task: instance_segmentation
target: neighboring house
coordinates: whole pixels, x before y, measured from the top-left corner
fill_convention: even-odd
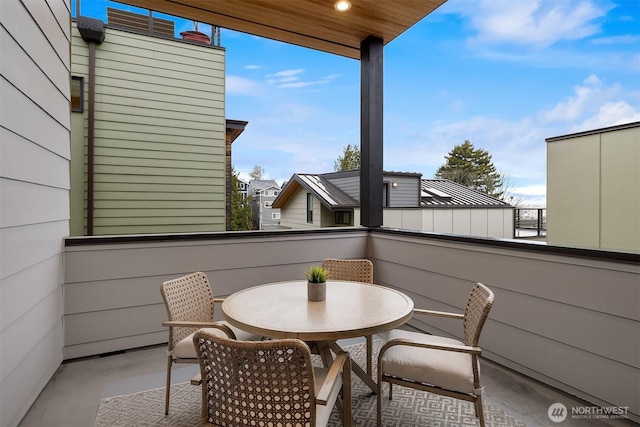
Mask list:
[[[247,199],[248,195],[249,184],[245,182],[238,178],[237,183],[237,187],[239,191],[242,196],[242,199]]]
[[[250,180],[248,187],[248,195],[253,197],[252,205],[254,222],[259,230],[280,229],[281,214],[280,209],[276,209],[272,207],[273,203],[281,191],[275,180]]]
[[[383,172],[384,227],[388,227],[485,237],[513,238],[513,215],[514,209],[511,205],[448,180],[436,179],[421,179],[421,173]],[[323,174],[294,174],[285,186],[273,206],[281,209],[281,227],[286,228],[314,228],[358,225],[360,221],[359,194],[359,175],[358,170]]]
[[[633,123],[555,137],[547,138],[547,244],[593,248],[608,250],[640,252],[640,122]]]
[[[219,46],[173,39],[173,21],[153,18],[153,25],[146,29],[149,17],[109,8],[103,41],[94,44],[81,36],[76,22],[72,22],[71,53],[72,97],[71,132],[71,235],[144,234],[153,233],[225,231],[230,217],[230,190],[231,144],[248,122],[225,120],[225,49]],[[95,102],[89,102],[90,83],[89,78],[92,68],[95,75]],[[95,47],[95,61],[90,60],[92,43]]]

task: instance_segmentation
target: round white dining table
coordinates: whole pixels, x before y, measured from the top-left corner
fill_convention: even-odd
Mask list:
[[[336,340],[365,336],[383,332],[401,326],[412,317],[414,304],[411,298],[396,290],[378,285],[356,282],[327,280],[326,301],[307,301],[307,280],[298,280],[263,284],[236,292],[225,299],[222,305],[222,309],[225,319],[234,326],[255,334],[272,338],[295,338],[311,343],[317,343],[325,364],[330,356],[330,349],[336,352],[341,350]],[[352,363],[353,370],[375,391],[375,383],[357,364]]]
[[[400,292],[390,288],[365,283],[327,280],[326,301],[313,302],[307,300],[307,282],[302,280],[264,284],[239,291],[224,299],[222,309],[226,320],[233,325],[252,333],[273,338],[296,338],[306,341],[318,342],[357,337],[383,332],[406,323],[412,316],[414,305],[412,299]]]

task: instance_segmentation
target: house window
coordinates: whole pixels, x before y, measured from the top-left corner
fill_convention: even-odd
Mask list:
[[[71,112],[83,112],[83,77],[72,76],[71,81]]]
[[[307,193],[307,223],[313,223],[313,197],[311,193]]]
[[[389,182],[384,182],[383,185],[383,207],[389,207],[390,205],[390,193]]]
[[[350,225],[351,223],[351,212],[347,211],[339,211],[335,212],[335,223],[341,225]]]
[[[264,207],[269,208],[272,206],[273,202],[271,201],[265,201],[264,203]]]
[[[280,218],[280,213],[278,212],[273,212],[272,215],[272,219],[277,220],[281,219]]]

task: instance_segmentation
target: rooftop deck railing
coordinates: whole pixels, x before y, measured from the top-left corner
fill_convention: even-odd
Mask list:
[[[345,228],[335,229],[216,233],[205,234],[71,238],[66,240],[64,293],[65,359],[166,342],[168,333],[160,324],[166,317],[159,290],[161,281],[194,271],[204,271],[210,277],[216,297],[224,297],[244,288],[273,281],[299,279],[306,267],[328,257],[349,258],[369,258],[374,264],[374,282],[401,290],[412,297],[417,307],[446,311],[462,311],[470,288],[476,280],[484,283],[496,293],[496,301],[481,339],[483,356],[597,405],[629,407],[630,418],[637,420],[640,413],[637,379],[640,373],[640,314],[638,310],[640,271],[638,255],[562,248],[510,240],[483,239],[384,229]],[[428,323],[414,318],[409,324],[422,331],[460,337],[457,323],[435,318]]]
[[[533,236],[538,237],[545,236],[547,227],[546,220],[546,208],[516,208],[514,211],[514,223],[515,231],[514,235],[516,238],[521,237],[529,237]]]

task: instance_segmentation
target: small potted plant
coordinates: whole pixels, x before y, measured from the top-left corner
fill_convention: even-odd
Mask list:
[[[320,266],[312,266],[304,272],[304,274],[308,281],[307,287],[308,293],[308,301],[324,301],[326,298],[326,280],[329,272]]]

